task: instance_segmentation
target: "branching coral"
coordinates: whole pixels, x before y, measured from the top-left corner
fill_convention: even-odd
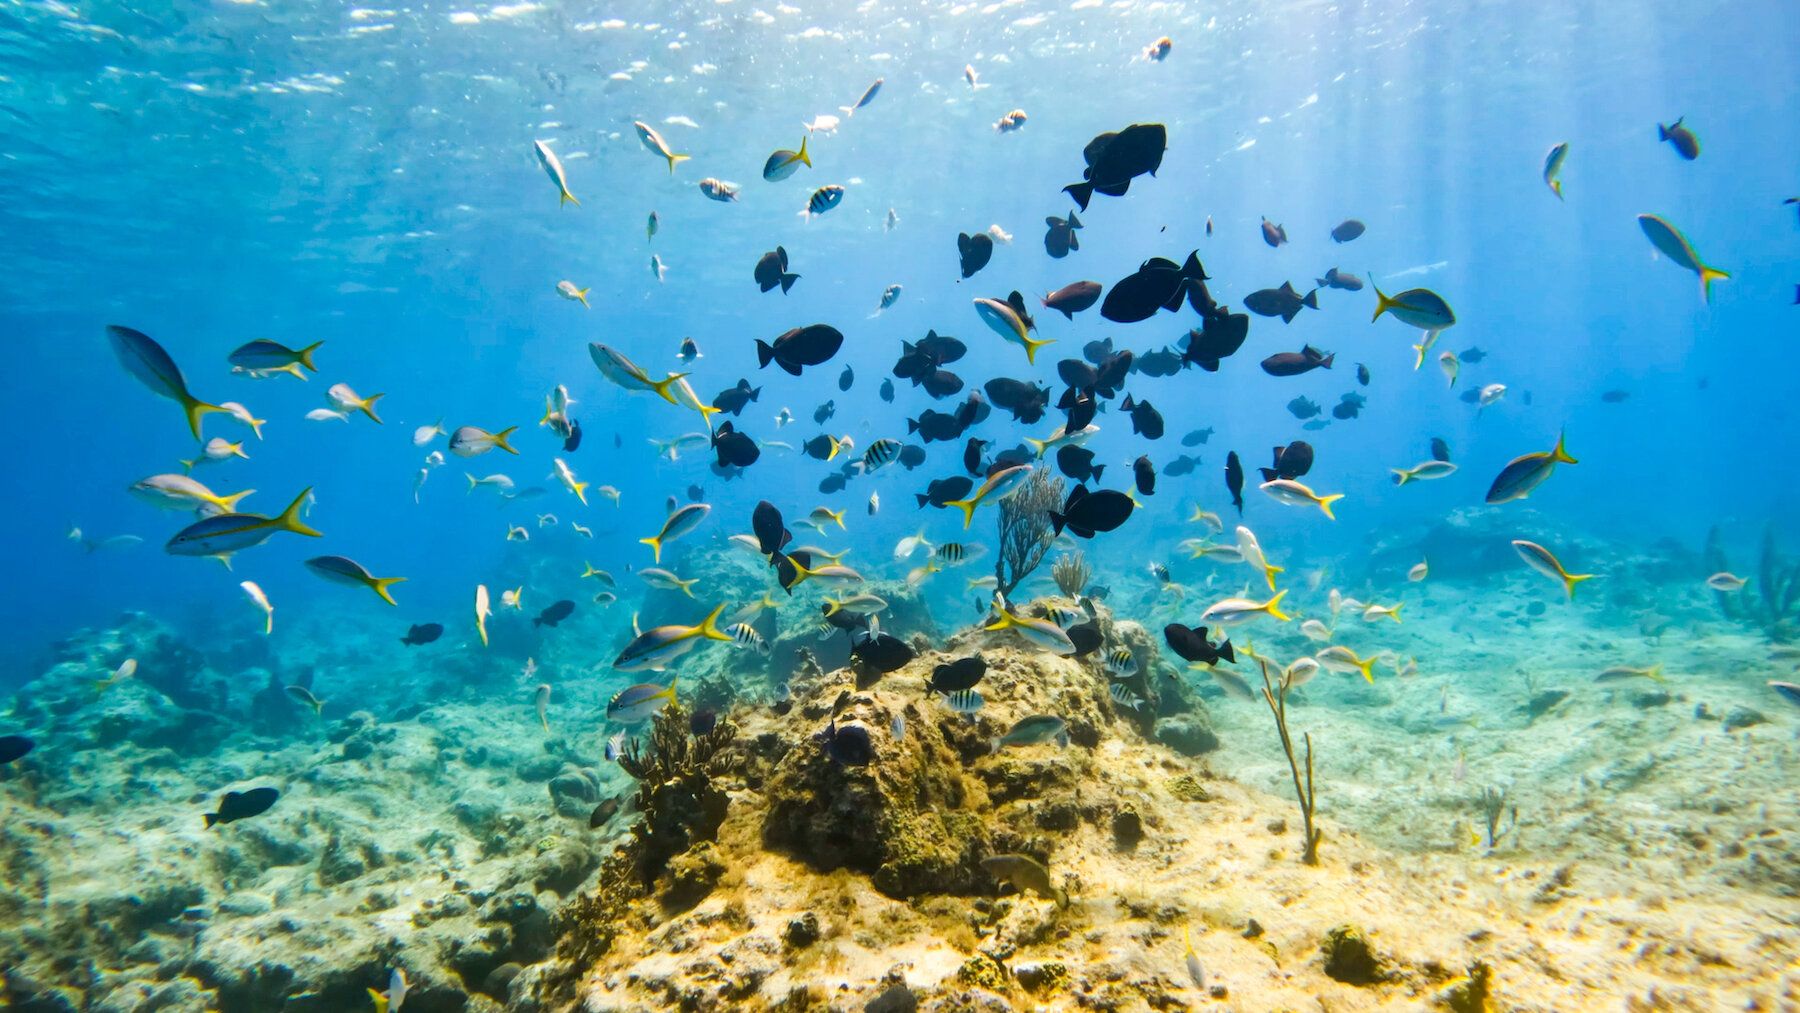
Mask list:
[[[1490,786],[1484,788],[1478,799],[1485,825],[1485,845],[1491,851],[1502,836],[1517,829],[1518,821],[1517,806],[1506,807],[1506,794],[1503,788]],[[1510,817],[1502,827],[1503,817]]]
[[[1279,736],[1287,758],[1303,819],[1304,848],[1302,857],[1305,864],[1318,865],[1318,847],[1322,839],[1322,831],[1314,827],[1315,804],[1313,755],[1309,733],[1303,736],[1305,765],[1304,782],[1295,753],[1286,719],[1286,703],[1289,686],[1287,679],[1279,672],[1272,681],[1269,665],[1258,659],[1263,681],[1263,696],[1275,720]]]
[[[995,566],[999,593],[1007,595],[1030,575],[1041,562],[1053,542],[1049,513],[1061,506],[1065,483],[1044,468],[1036,468],[1021,486],[999,503],[999,530],[1001,549]]]
[[[1074,552],[1061,554],[1053,564],[1051,570],[1052,578],[1063,595],[1072,598],[1079,596],[1085,589],[1092,576],[1092,569],[1086,561],[1084,553],[1078,550]]]
[[[643,817],[631,828],[639,850],[638,870],[645,884],[653,881],[670,858],[699,841],[712,839],[725,818],[728,796],[716,780],[730,772],[736,758],[731,749],[736,737],[736,726],[724,719],[701,735],[690,734],[690,713],[678,703],[671,703],[656,715],[648,746],[640,748],[634,741],[619,758],[620,767],[637,780],[636,807]]]

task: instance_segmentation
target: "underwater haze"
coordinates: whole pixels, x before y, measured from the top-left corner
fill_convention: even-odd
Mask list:
[[[12,646],[0,655],[0,795],[21,814],[1,840],[0,996],[24,1009],[535,1009],[915,1008],[1149,1007],[1554,1009],[1799,1007],[1800,530],[1792,338],[1800,331],[1800,7],[1787,3],[1270,2],[418,3],[391,7],[253,0],[136,5],[23,0],[0,8],[0,322],[20,487],[4,509]],[[953,696],[936,668],[979,655],[977,696]],[[146,501],[149,477],[202,482],[207,496]],[[1100,292],[1065,317],[1048,295],[1081,280]],[[966,355],[921,354],[927,335],[955,337]],[[699,524],[647,544],[688,503]],[[1582,916],[1625,929],[1586,939]]]

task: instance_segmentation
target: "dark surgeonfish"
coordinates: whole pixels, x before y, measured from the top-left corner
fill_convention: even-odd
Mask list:
[[[815,734],[814,739],[835,762],[847,766],[860,766],[870,764],[875,758],[874,747],[867,728],[859,724],[848,724],[842,727],[837,726],[834,719],[827,728]]]
[[[1252,292],[1243,299],[1245,308],[1256,314],[1267,317],[1279,316],[1287,324],[1297,315],[1302,307],[1318,309],[1316,290],[1308,292],[1303,298],[1289,282],[1284,282],[1280,289],[1263,289]]]
[[[1130,415],[1134,434],[1153,440],[1160,439],[1164,434],[1164,421],[1162,415],[1148,401],[1135,401],[1129,393],[1119,407]]]
[[[1074,313],[1083,311],[1093,306],[1098,300],[1103,287],[1097,282],[1083,280],[1072,283],[1045,295],[1041,301],[1044,306],[1064,314],[1067,319],[1072,320]]]
[[[1049,403],[1049,389],[1030,382],[1006,377],[999,377],[989,381],[983,388],[994,405],[1012,412],[1015,421],[1031,424],[1040,420]]]
[[[1075,214],[1071,212],[1066,220],[1052,216],[1046,217],[1047,231],[1044,240],[1045,251],[1053,258],[1061,259],[1067,256],[1069,252],[1079,249],[1079,243],[1075,231],[1083,227]]]
[[[851,654],[862,664],[879,673],[886,674],[896,671],[912,661],[917,653],[904,641],[893,635],[873,628],[852,635],[853,643]]]
[[[988,264],[994,251],[993,238],[987,232],[978,232],[973,235],[960,233],[957,242],[961,275],[965,279],[972,276]]]
[[[1441,462],[1448,462],[1452,459],[1447,441],[1440,437],[1433,437],[1430,441],[1430,449],[1433,460]]]
[[[1066,390],[1057,403],[1058,409],[1066,412],[1065,433],[1081,432],[1091,423],[1098,410],[1098,405],[1092,394],[1086,389],[1071,387]]]
[[[777,246],[775,250],[766,252],[758,259],[754,269],[754,278],[762,292],[766,293],[778,287],[786,294],[794,282],[800,278],[798,274],[788,272],[788,257],[783,246]]]
[[[1136,487],[1140,495],[1149,496],[1155,494],[1156,474],[1153,464],[1147,455],[1142,455],[1133,462],[1133,469]]]
[[[1277,353],[1264,359],[1261,364],[1262,369],[1271,376],[1282,377],[1297,376],[1319,368],[1331,369],[1336,354],[1326,354],[1310,345],[1305,345],[1301,351]]]
[[[1170,462],[1163,470],[1163,474],[1170,477],[1182,477],[1192,473],[1201,460],[1199,457],[1191,455],[1180,455]]]
[[[1236,662],[1235,651],[1228,639],[1223,639],[1216,644],[1209,642],[1207,627],[1191,628],[1179,622],[1166,625],[1164,631],[1166,641],[1175,653],[1187,661],[1212,666],[1222,660],[1232,663]]]
[[[209,828],[215,825],[257,816],[266,811],[276,802],[279,796],[277,789],[270,787],[261,787],[242,792],[226,792],[216,812],[204,814],[204,826]]]
[[[1233,504],[1241,517],[1243,511],[1243,502],[1242,493],[1244,478],[1241,462],[1236,452],[1231,450],[1228,454],[1225,470],[1226,485]]]
[[[1144,261],[1134,273],[1116,283],[1107,293],[1101,307],[1102,317],[1117,323],[1132,323],[1149,319],[1159,309],[1178,311],[1185,297],[1197,312],[1204,314],[1214,305],[1204,283],[1208,279],[1197,257],[1197,251],[1192,251],[1182,265],[1159,257]]]
[[[1181,355],[1166,347],[1137,355],[1134,363],[1135,371],[1151,377],[1164,377],[1177,375],[1186,365]]]
[[[895,389],[891,378],[884,378],[878,389],[878,394],[882,401],[886,403],[893,403],[895,399]]]
[[[1684,117],[1678,119],[1672,124],[1658,126],[1659,140],[1670,143],[1685,160],[1695,160],[1700,152],[1700,146],[1697,138],[1692,131],[1684,126]]]
[[[1288,238],[1284,227],[1276,224],[1264,217],[1261,223],[1261,231],[1263,239],[1268,246],[1275,248],[1288,242]]]
[[[532,622],[533,627],[546,626],[554,628],[573,613],[576,604],[569,600],[560,600],[545,608]]]
[[[969,477],[960,475],[930,481],[926,493],[915,493],[920,509],[927,505],[941,509],[947,502],[964,499],[973,488],[973,480]]]
[[[1164,124],[1133,124],[1120,131],[1099,134],[1084,147],[1083,156],[1087,166],[1083,173],[1083,181],[1063,187],[1082,211],[1087,209],[1092,195],[1096,192],[1110,196],[1122,196],[1127,193],[1131,180],[1146,174],[1154,176],[1160,166],[1168,143]]]
[[[1085,484],[1078,484],[1068,495],[1060,511],[1053,511],[1049,514],[1054,532],[1060,535],[1065,528],[1080,538],[1092,538],[1097,533],[1115,530],[1129,518],[1135,506],[1134,501],[1127,494],[1114,490],[1099,490],[1090,493]]]
[[[1184,361],[1197,365],[1206,372],[1217,372],[1223,359],[1235,354],[1242,346],[1247,338],[1249,319],[1246,314],[1231,314],[1220,307],[1207,314],[1202,328],[1189,331],[1182,353]]]
[[[439,623],[412,624],[406,635],[400,639],[403,644],[409,646],[420,646],[432,643],[439,639],[444,631],[444,627]]]
[[[1304,441],[1295,441],[1287,445],[1273,448],[1273,467],[1259,469],[1264,482],[1299,479],[1310,471],[1314,460],[1314,451],[1311,445]]]
[[[1304,396],[1298,396],[1286,404],[1287,410],[1297,419],[1304,420],[1321,415],[1322,409],[1318,403]]]
[[[727,421],[717,429],[710,440],[720,466],[742,468],[755,463],[760,457],[761,451],[753,439],[742,433],[736,431],[733,422]]]
[[[739,415],[748,404],[759,400],[762,387],[751,387],[747,379],[740,379],[737,385],[720,392],[712,401],[712,407],[731,415]]]
[[[925,688],[926,697],[936,694],[947,694],[973,688],[985,674],[987,667],[985,660],[978,654],[935,666]]]
[[[1087,448],[1071,444],[1066,444],[1057,450],[1056,459],[1058,468],[1065,476],[1078,482],[1099,481],[1105,466],[1093,464],[1095,453]]]
[[[791,329],[776,338],[773,343],[756,340],[756,347],[760,368],[765,368],[772,361],[792,375],[800,376],[805,366],[819,366],[835,355],[843,343],[843,334],[832,326],[820,323]]]

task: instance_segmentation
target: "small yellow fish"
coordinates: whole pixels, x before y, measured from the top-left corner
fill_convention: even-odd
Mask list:
[[[1572,600],[1576,584],[1593,578],[1596,574],[1570,574],[1551,551],[1539,544],[1520,539],[1512,542],[1514,548],[1525,562],[1534,570],[1557,579],[1563,583],[1567,597]]]

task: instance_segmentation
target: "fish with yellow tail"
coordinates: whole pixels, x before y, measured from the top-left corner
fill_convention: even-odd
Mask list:
[[[1027,641],[1043,649],[1062,656],[1074,655],[1077,648],[1066,632],[1055,622],[1048,619],[1022,617],[1011,611],[1002,595],[996,592],[991,603],[996,616],[995,621],[982,627],[986,631],[1015,630]]]
[[[1202,613],[1201,620],[1211,625],[1226,626],[1242,624],[1264,615],[1282,622],[1290,621],[1293,617],[1280,611],[1280,602],[1288,592],[1284,588],[1265,601],[1259,603],[1243,597],[1226,598],[1210,606]]]
[[[1569,153],[1569,142],[1560,142],[1552,147],[1547,153],[1543,169],[1543,181],[1561,201],[1564,197],[1560,175]]]
[[[1731,278],[1727,272],[1705,264],[1685,235],[1668,221],[1654,214],[1639,214],[1637,219],[1643,232],[1655,247],[1677,265],[1696,273],[1701,285],[1703,301],[1710,302],[1710,287],[1713,281]]]
[[[401,968],[396,967],[392,970],[388,988],[384,991],[368,989],[376,1013],[401,1013],[402,1007],[409,989],[409,984]]]
[[[1615,666],[1606,668],[1596,676],[1595,682],[1608,682],[1639,678],[1646,678],[1656,682],[1664,682],[1663,666],[1660,662],[1647,667]]]
[[[959,508],[965,515],[964,528],[969,528],[976,508],[987,502],[997,502],[1014,492],[1033,470],[1032,465],[1018,465],[994,472],[967,499],[946,501],[943,506]]]
[[[613,667],[621,671],[660,671],[705,640],[732,642],[732,636],[718,627],[717,621],[726,606],[720,603],[700,623],[692,625],[666,625],[639,632],[614,660]]]
[[[1455,324],[1455,316],[1448,304],[1441,296],[1429,289],[1423,288],[1409,289],[1391,297],[1381,291],[1371,275],[1371,284],[1378,298],[1378,306],[1371,320],[1377,320],[1385,313],[1413,327],[1427,331],[1440,331]]]
[[[989,298],[978,298],[973,301],[976,311],[984,323],[1006,340],[1021,345],[1026,351],[1028,363],[1035,364],[1035,352],[1055,339],[1033,339],[1029,333],[1035,329],[1035,323],[1027,311],[1025,301],[1021,293],[1015,290],[1004,300]]]
[[[201,435],[201,420],[205,414],[229,412],[225,407],[200,400],[189,391],[181,370],[163,347],[147,335],[134,329],[118,325],[107,325],[107,334],[111,348],[123,368],[152,392],[181,404],[192,434],[198,440]]]
[[[565,279],[557,282],[556,291],[564,298],[571,301],[579,301],[584,307],[592,309],[586,297],[592,288],[580,288],[571,281]]]
[[[1558,580],[1563,584],[1567,598],[1572,600],[1576,584],[1593,578],[1597,574],[1570,574],[1550,550],[1537,543],[1521,539],[1514,539],[1511,544],[1528,566],[1545,575]]]
[[[303,370],[318,372],[312,356],[325,342],[321,340],[299,349],[292,349],[272,340],[258,339],[249,342],[232,351],[226,358],[235,371],[255,376],[265,376],[284,372],[303,380],[307,378]]]
[[[247,490],[229,495],[216,494],[204,484],[187,475],[166,473],[147,477],[133,484],[128,490],[142,500],[162,509],[195,509],[204,514],[220,514],[234,512],[239,501],[255,491]]]
[[[647,150],[665,159],[671,174],[678,162],[688,160],[691,156],[673,152],[666,140],[652,127],[640,121],[634,121],[633,125],[642,143]]]
[[[405,577],[377,577],[360,564],[346,557],[334,555],[326,555],[305,560],[305,565],[321,577],[332,582],[346,585],[367,587],[389,605],[398,605],[389,589],[394,584],[405,581]]]
[[[1262,571],[1271,592],[1275,590],[1275,574],[1284,572],[1284,568],[1272,565],[1268,562],[1256,536],[1247,526],[1239,525],[1236,530],[1237,547],[1244,563],[1253,569]],[[1196,557],[1204,553],[1196,552]]]
[[[554,152],[542,140],[534,140],[533,145],[535,153],[540,165],[559,191],[559,206],[572,203],[579,207],[580,202],[574,197],[567,186],[566,177],[562,164]]]
[[[646,371],[621,352],[605,344],[593,342],[589,344],[590,357],[602,375],[615,384],[628,390],[646,390],[654,392],[671,404],[679,403],[670,389],[686,373],[671,373],[659,381],[650,379]]]
[[[1509,502],[1524,498],[1550,477],[1558,464],[1575,464],[1579,462],[1566,452],[1564,435],[1560,433],[1555,446],[1549,452],[1534,452],[1516,457],[1505,466],[1492,482],[1485,498],[1486,503],[1493,505]]]
[[[1361,674],[1369,684],[1373,683],[1372,667],[1379,659],[1379,654],[1365,658],[1357,656],[1353,650],[1342,645],[1331,645],[1315,653],[1313,657],[1319,665],[1330,671],[1345,673],[1355,672]]]
[[[489,592],[485,584],[478,584],[475,595],[474,606],[475,621],[480,639],[484,647],[488,646],[489,640],[485,621],[492,615]]]
[[[535,693],[535,711],[546,734],[550,731],[547,722],[547,710],[551,694],[551,687],[548,683],[537,685]]]
[[[664,545],[689,533],[710,515],[711,505],[703,503],[691,503],[681,507],[669,514],[658,533],[652,536],[639,539],[639,543],[652,546],[654,561],[660,564],[660,553]]]
[[[255,582],[246,580],[240,583],[240,587],[251,601],[265,613],[265,635],[272,634],[274,608],[262,588]]]
[[[165,547],[169,554],[183,556],[216,557],[226,561],[237,552],[260,544],[277,532],[287,532],[310,537],[322,537],[322,533],[307,525],[301,517],[311,494],[310,487],[296,497],[283,512],[274,517],[244,513],[222,513],[205,518],[187,526],[171,538]]]
[[[1331,505],[1342,498],[1344,494],[1319,495],[1309,487],[1297,481],[1289,479],[1277,479],[1260,484],[1259,488],[1272,498],[1286,505],[1309,505],[1318,507],[1328,519],[1336,520]]]

